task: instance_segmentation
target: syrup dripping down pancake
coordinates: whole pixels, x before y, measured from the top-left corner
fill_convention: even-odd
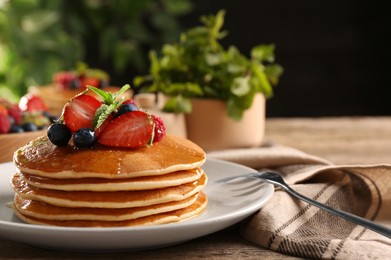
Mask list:
[[[121,208],[145,206],[173,201],[178,201],[189,197],[197,193],[206,185],[207,178],[204,173],[198,181],[176,186],[150,190],[126,191],[111,191],[105,192],[83,191],[65,191],[36,188],[27,184],[24,180],[22,174],[16,173],[13,177],[11,183],[15,192],[25,199],[40,201],[57,206],[68,207],[88,207],[111,208]]]
[[[201,191],[199,195],[195,202],[189,206],[182,209],[172,211],[148,216],[135,219],[131,220],[117,221],[110,221],[76,220],[67,220],[63,221],[55,220],[50,220],[33,217],[25,215],[19,211],[14,207],[15,213],[21,220],[27,223],[36,224],[50,225],[70,227],[120,227],[133,226],[152,225],[163,224],[185,220],[195,217],[202,213],[205,208],[207,204],[207,197]]]
[[[84,178],[88,177],[105,178],[128,178],[144,176],[160,175],[176,171],[193,169],[201,167],[205,161],[205,152],[198,146],[189,140],[178,137],[167,135],[159,142],[155,143],[151,146],[133,150],[108,147],[97,144],[92,150],[88,149],[76,149],[72,146],[59,147],[52,144],[46,136],[40,137],[21,148],[16,151],[14,155],[14,161],[18,169],[23,173],[28,174],[51,178]]]
[[[199,193],[183,200],[164,203],[144,207],[122,208],[118,209],[96,208],[78,208],[60,207],[36,201],[23,199],[24,198],[15,193],[14,206],[21,214],[32,217],[37,218],[51,220],[89,220],[112,221],[116,221],[129,220],[170,211],[181,209],[189,206],[197,200]]]
[[[193,169],[189,170],[186,170],[169,173],[162,175],[138,177],[123,179],[84,178],[76,179],[54,179],[26,174],[23,174],[24,180],[28,185],[38,188],[45,189],[49,189],[69,191],[110,191],[133,190],[144,190],[161,188],[175,186],[196,181],[201,177],[203,173],[202,169]]]

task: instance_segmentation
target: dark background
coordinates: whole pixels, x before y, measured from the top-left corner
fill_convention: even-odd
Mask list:
[[[274,97],[267,101],[267,117],[320,116],[377,115],[391,115],[391,107],[389,103],[390,86],[388,79],[390,72],[390,53],[389,26],[390,14],[384,3],[377,1],[329,0],[249,0],[245,1],[233,0],[216,1],[204,0],[194,0],[194,12],[182,19],[183,25],[187,27],[198,25],[198,17],[205,14],[214,14],[220,9],[226,9],[225,29],[230,33],[223,41],[223,46],[236,45],[246,56],[254,45],[274,43],[276,47],[276,61],[283,66],[285,71],[278,86],[274,90]]]

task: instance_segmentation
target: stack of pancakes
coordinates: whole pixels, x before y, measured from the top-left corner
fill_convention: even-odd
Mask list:
[[[200,147],[188,140],[172,136],[165,136],[163,140],[148,147],[133,150],[108,147],[97,145],[92,149],[76,149],[72,146],[60,147],[55,146],[45,137],[41,137],[16,151],[14,155],[14,161],[18,169],[11,182],[15,192],[14,205],[15,214],[25,222],[30,223],[62,226],[85,227],[112,227],[159,224],[179,221],[199,215],[207,205],[207,199],[202,189],[206,184],[207,178],[201,167],[205,161],[205,153]]]

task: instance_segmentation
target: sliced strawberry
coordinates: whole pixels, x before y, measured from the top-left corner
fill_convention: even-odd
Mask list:
[[[64,121],[66,125],[74,134],[78,129],[86,127],[88,128],[92,128],[92,122],[94,118],[96,110],[101,106],[101,102],[94,97],[90,95],[83,94],[75,97],[68,102],[65,106],[63,111]]]
[[[145,146],[148,144],[152,136],[153,128],[153,121],[152,117],[144,112],[140,111],[134,111],[122,115],[118,117],[111,121],[102,132],[98,138],[98,142],[104,145],[110,146],[132,148],[137,148]]]
[[[46,105],[42,99],[38,96],[29,93],[25,95],[20,99],[19,106],[22,111],[27,111],[31,112],[36,111],[48,111],[48,109]]]

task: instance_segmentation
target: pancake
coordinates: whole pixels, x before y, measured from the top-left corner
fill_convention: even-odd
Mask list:
[[[62,207],[88,207],[111,208],[122,208],[146,206],[173,201],[177,201],[185,199],[197,193],[206,185],[207,179],[206,175],[204,173],[198,181],[175,186],[158,189],[129,191],[109,191],[105,192],[83,191],[66,191],[45,189],[41,189],[31,186],[24,181],[22,174],[16,173],[13,177],[11,183],[15,192],[25,199],[39,201]]]
[[[60,147],[52,144],[45,135],[40,137],[14,152],[14,162],[18,170],[11,179],[11,185],[15,192],[14,201],[14,213],[23,221],[27,223],[62,226],[83,227],[117,227],[161,224],[180,221],[193,217],[198,216],[207,205],[207,199],[202,190],[207,182],[207,177],[202,168],[206,158],[205,152],[199,146],[188,140],[178,137],[166,135],[162,140],[150,146],[137,149],[128,149],[104,146],[96,143],[93,148],[78,149],[72,144]]]
[[[168,223],[181,221],[198,216],[205,208],[207,204],[207,197],[201,192],[195,202],[189,206],[182,209],[172,211],[168,212],[151,215],[130,220],[116,221],[83,220],[65,220],[61,221],[57,220],[51,220],[34,217],[22,214],[17,208],[14,208],[15,214],[22,220],[27,223],[60,226],[71,227],[115,227],[138,226],[164,224]]]
[[[204,164],[206,156],[204,151],[197,145],[186,139],[174,136],[167,135],[159,142],[155,143],[151,146],[133,150],[129,149],[122,149],[104,146],[98,144],[92,149],[77,149],[70,145],[63,147],[59,147],[51,143],[46,136],[40,137],[21,148],[16,151],[14,155],[14,163],[21,172],[28,174],[51,178],[65,179],[76,178],[98,178],[119,179],[146,176],[160,175],[177,171],[199,168]]]
[[[23,174],[24,181],[30,186],[43,189],[48,189],[70,191],[109,191],[132,190],[144,190],[161,188],[179,185],[196,181],[201,177],[203,173],[202,169],[192,169],[190,170],[185,170],[161,175],[138,177],[123,179],[86,178],[74,179],[54,179],[43,177],[26,174]]]
[[[28,216],[42,219],[55,220],[89,220],[112,221],[116,221],[129,220],[147,216],[180,209],[187,207],[194,203],[197,199],[199,193],[183,200],[142,207],[125,208],[117,209],[93,208],[78,208],[60,207],[36,201],[24,199],[16,193],[13,206],[22,214]]]

